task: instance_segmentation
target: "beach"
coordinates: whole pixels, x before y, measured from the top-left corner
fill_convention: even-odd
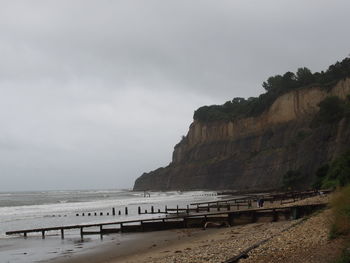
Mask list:
[[[339,241],[328,242],[329,209],[325,209],[309,217],[292,220],[273,222],[266,221],[242,225],[215,227],[205,229],[197,228],[178,229],[139,233],[120,233],[105,235],[102,238],[98,235],[85,236],[83,241],[75,231],[68,232],[64,239],[60,239],[59,233],[49,232],[43,240],[39,234],[27,238],[19,237],[0,239],[0,251],[1,259],[5,262],[38,262],[61,263],[116,263],[123,262],[128,263],[145,262],[163,263],[182,262],[186,263],[223,262],[238,255],[242,252],[255,245],[260,244],[248,253],[249,257],[240,261],[249,263],[256,262],[282,262],[324,262],[339,252]],[[203,193],[177,194],[169,193],[144,204],[144,206],[152,204],[164,205],[165,200],[174,204],[182,198],[182,203],[189,203],[195,200],[211,200],[218,197],[207,196]],[[301,205],[325,203],[329,202],[330,195],[318,195],[291,203],[265,202],[264,208],[269,208],[294,205]],[[101,218],[75,216],[72,214],[62,218],[64,220],[103,220],[112,219],[105,216]],[[144,198],[134,197],[127,201],[123,198],[123,203],[132,203],[144,202]],[[36,222],[45,222],[54,218],[40,218]],[[131,213],[135,213],[136,209],[135,203]],[[136,214],[130,214],[129,218],[135,218]],[[92,204],[96,206],[98,202],[94,200]],[[85,206],[90,207],[86,202]],[[307,261],[302,260],[308,257]]]
[[[115,240],[105,245],[79,253],[67,255],[49,262],[58,263],[70,262],[75,263],[87,262],[94,263],[114,263],[123,262],[127,263],[142,262],[167,263],[173,262],[204,263],[224,262],[250,247],[264,240],[269,240],[251,251],[248,258],[240,261],[245,263],[262,262],[327,262],[338,254],[341,240],[328,241],[329,208],[310,217],[297,220],[249,224],[230,227],[203,229],[186,229],[167,231],[161,231],[137,234],[135,239],[130,242],[122,242]],[[323,196],[318,196],[298,201],[294,204],[305,204],[327,202],[329,197]]]

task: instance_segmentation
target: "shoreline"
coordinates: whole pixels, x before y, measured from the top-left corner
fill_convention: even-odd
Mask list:
[[[300,228],[304,231],[311,227],[307,225],[317,219],[319,230],[312,228],[314,232],[321,231],[318,239],[313,236],[315,243],[324,246],[327,238],[325,226],[325,221],[320,221],[319,216],[324,217],[327,210],[317,213],[306,220],[301,219],[289,221],[284,221],[264,223],[264,222],[221,228],[213,228],[205,230],[197,229],[183,229],[151,232],[138,234],[134,235],[135,239],[125,241],[118,244],[118,242],[111,242],[88,250],[72,254],[68,257],[60,258],[44,262],[59,263],[80,263],[84,262],[93,263],[123,263],[150,262],[158,263],[179,262],[183,263],[190,262],[207,262],[212,263],[222,262],[237,255],[249,247],[265,239],[272,237],[266,244],[264,250],[270,252],[264,254],[264,258],[265,262],[279,262],[281,261],[273,261],[274,249],[279,249],[272,244],[281,237],[288,236]],[[298,201],[294,204],[306,204],[322,202],[328,202],[329,196],[318,196]],[[249,258],[241,261],[246,263],[255,262],[264,262],[258,260],[261,253],[261,247],[249,252]],[[305,241],[309,237],[304,237],[305,240],[298,240],[299,243]],[[293,243],[293,240],[288,240],[286,244]],[[288,261],[288,257],[284,262],[299,262],[297,261]],[[282,244],[280,248],[284,251],[284,247]],[[320,262],[322,261],[310,261],[309,262]],[[255,251],[259,251],[258,256]]]
[[[25,239],[20,238],[10,239],[13,244],[13,248],[6,248],[7,242],[0,245],[0,251],[6,252],[0,257],[7,262],[38,262],[61,263],[111,263],[124,262],[128,263],[139,262],[165,263],[172,262],[210,262],[224,262],[257,243],[277,235],[302,220],[270,222],[263,220],[253,223],[228,227],[202,229],[198,228],[185,228],[160,231],[129,233],[120,233],[104,235],[102,240],[98,235],[88,236],[82,241],[78,234],[68,233],[64,240],[59,239],[59,234],[48,235],[44,240],[39,235]],[[327,203],[330,195],[320,195],[292,202],[296,205]],[[290,202],[282,205],[278,202],[265,202],[264,208],[290,206]]]
[[[75,253],[63,256],[43,262],[58,263],[81,263],[85,262],[90,263],[135,262],[140,262],[140,260],[147,259],[156,255],[161,255],[171,250],[171,248],[191,243],[200,239],[205,239],[214,234],[218,233],[221,229],[210,229],[205,231],[197,228],[198,229],[187,229],[169,230],[141,233],[132,233],[124,234],[128,236],[127,240],[112,239],[104,244],[100,245]]]

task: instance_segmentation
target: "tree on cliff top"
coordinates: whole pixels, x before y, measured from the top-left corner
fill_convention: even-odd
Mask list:
[[[235,119],[240,118],[256,116],[268,109],[277,98],[279,96],[297,88],[315,86],[315,85],[326,88],[331,84],[342,79],[350,76],[350,58],[345,58],[342,62],[337,62],[329,67],[324,73],[324,71],[313,73],[307,67],[298,68],[296,73],[288,72],[282,75],[276,75],[268,78],[262,85],[266,92],[257,97],[252,97],[248,99],[240,98],[236,98],[221,105],[204,106],[197,109],[194,113],[194,119],[203,122],[236,120]]]

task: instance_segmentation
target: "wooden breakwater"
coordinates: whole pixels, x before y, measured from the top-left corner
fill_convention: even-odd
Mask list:
[[[153,206],[153,205],[147,208],[139,206],[137,208],[137,215],[148,214],[168,214],[195,213],[228,210],[238,210],[247,208],[255,208],[257,200],[262,199],[266,202],[272,203],[277,202],[284,204],[292,203],[300,200],[320,194],[320,192],[312,190],[313,191],[301,191],[267,194],[249,194],[238,197],[224,198],[212,201],[199,202],[193,203],[184,207],[169,207],[166,205],[161,208]],[[76,216],[112,216],[129,215],[129,208],[125,207],[117,211],[114,207],[109,211],[104,211],[84,212],[76,213]],[[323,189],[322,193],[327,194],[331,191]]]
[[[220,224],[226,224],[231,226],[259,222],[267,222],[283,220],[296,219],[308,215],[317,210],[324,208],[327,204],[315,204],[311,205],[293,206],[261,209],[254,209],[235,211],[221,211],[200,213],[176,215],[170,215],[158,218],[142,219],[89,224],[72,225],[44,228],[26,229],[6,232],[6,235],[22,235],[26,238],[29,233],[41,233],[43,239],[48,232],[56,231],[60,233],[62,240],[64,237],[65,231],[75,229],[80,231],[81,240],[86,235],[96,234],[101,236],[101,238],[106,234],[124,232],[133,232],[154,231],[170,229],[194,227],[204,227],[208,222]]]
[[[238,210],[241,208],[250,208],[254,207],[257,201],[261,199],[265,202],[275,203],[276,202],[280,203],[281,205],[291,203],[307,198],[319,195],[321,191],[312,190],[310,191],[299,191],[279,193],[270,194],[261,194],[247,195],[239,197],[228,198],[224,198],[220,200],[192,203],[191,206],[196,206],[191,211],[210,211],[214,209],[218,211],[222,209],[232,210],[234,209]],[[331,192],[330,190],[323,190],[321,193],[323,194],[327,194]]]

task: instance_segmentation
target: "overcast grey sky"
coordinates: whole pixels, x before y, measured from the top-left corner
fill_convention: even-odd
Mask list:
[[[238,96],[246,97],[259,95],[263,90],[260,84],[270,76],[306,66],[315,71],[321,70],[350,54],[349,14],[350,1],[295,0],[291,1],[207,0],[114,0],[22,0],[0,0],[0,191],[47,189],[118,188],[131,188],[135,179],[143,173],[170,163],[173,147],[187,131],[195,109],[202,105],[219,104]]]

